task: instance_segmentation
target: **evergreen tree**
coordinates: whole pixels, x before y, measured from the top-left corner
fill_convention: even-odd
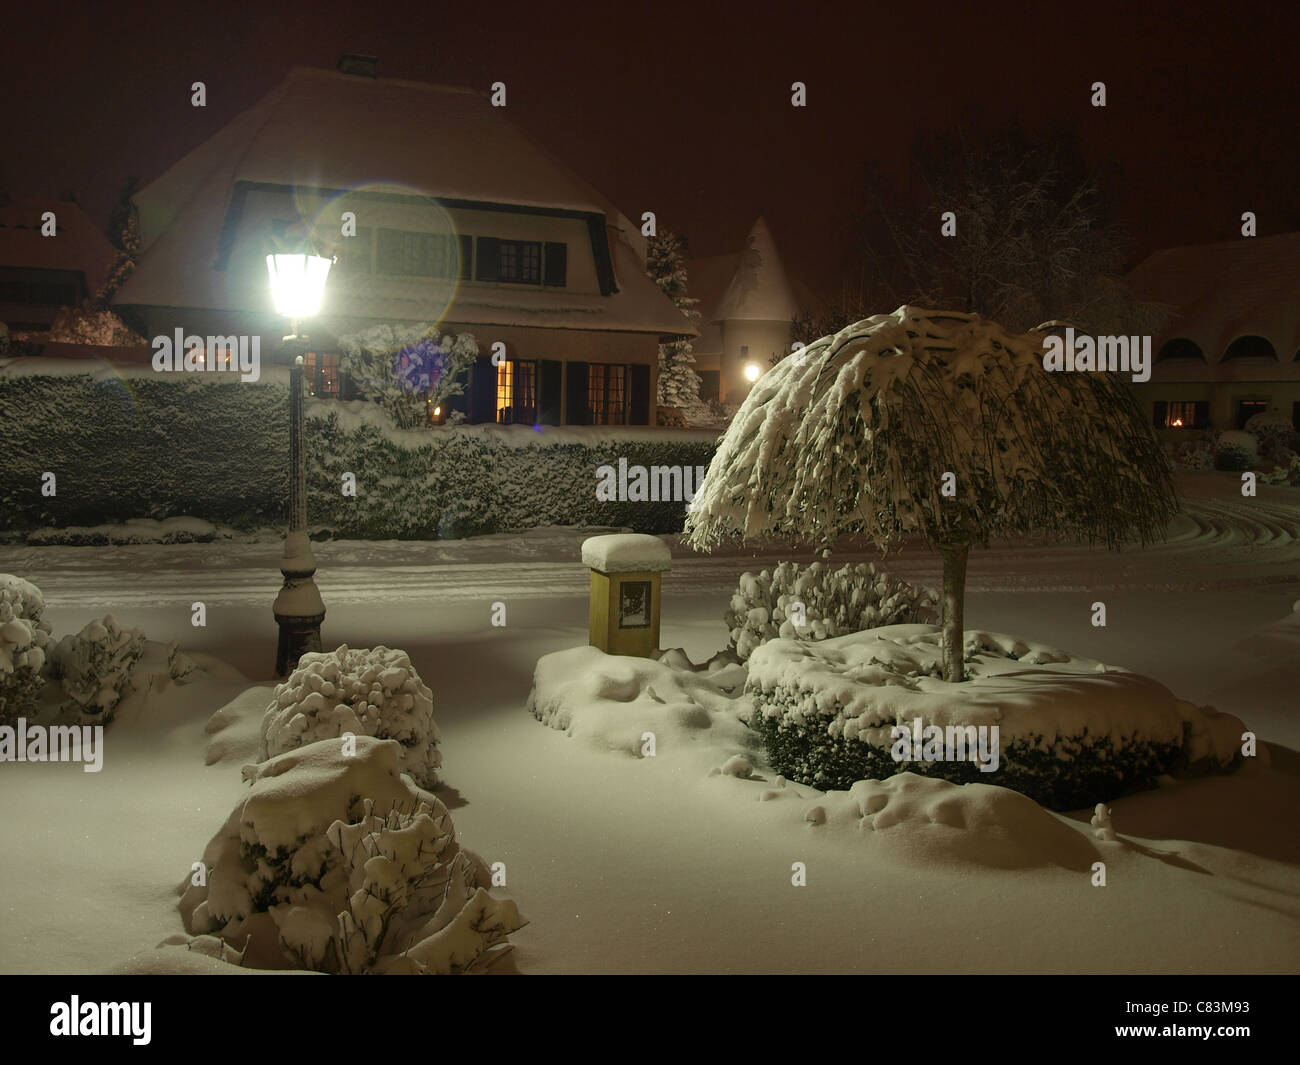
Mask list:
[[[694,309],[697,300],[687,295],[687,275],[683,256],[687,242],[680,236],[666,229],[648,240],[646,265],[648,275],[674,303],[692,326],[700,321],[700,313]],[[658,404],[687,409],[699,406],[700,379],[694,370],[693,344],[687,337],[659,345]]]
[[[109,238],[117,251],[104,284],[94,297],[94,310],[106,310],[113,296],[134,271],[139,257],[141,241],[138,212],[132,200],[140,179],[133,176],[128,179],[110,217]]]

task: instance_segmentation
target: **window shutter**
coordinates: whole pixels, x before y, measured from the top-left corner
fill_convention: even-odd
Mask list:
[[[479,237],[477,241],[477,250],[476,279],[482,281],[494,282],[498,280],[499,238]]]
[[[567,265],[567,247],[566,243],[547,242],[545,246],[545,285],[562,287],[566,285]]]
[[[1209,425],[1209,401],[1196,401],[1194,405],[1194,429],[1206,429]]]
[[[588,401],[588,363],[569,361],[564,364],[566,410],[564,423],[572,425],[587,425],[592,423]]]
[[[459,235],[459,259],[457,277],[461,280],[467,280],[472,278],[473,252],[474,237],[468,235]]]
[[[646,365],[632,365],[627,368],[629,372],[628,425],[648,425],[650,405],[650,367]]]
[[[1166,401],[1156,401],[1153,405],[1153,427],[1158,428],[1164,428],[1166,424],[1168,405]]]
[[[491,423],[496,421],[496,389],[497,369],[492,363],[491,356],[481,356],[476,359],[471,375],[469,409],[469,421],[473,423]]]
[[[539,424],[559,426],[561,424],[562,362],[555,360],[542,360],[540,364],[539,399]]]

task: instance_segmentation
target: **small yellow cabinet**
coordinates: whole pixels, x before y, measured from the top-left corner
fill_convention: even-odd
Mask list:
[[[609,654],[648,657],[659,647],[661,607],[661,575],[671,567],[671,555],[666,545],[656,537],[644,534],[614,534],[590,538],[583,543],[582,560],[590,568],[590,644]]]

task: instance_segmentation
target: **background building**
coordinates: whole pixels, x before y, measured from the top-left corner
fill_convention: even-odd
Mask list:
[[[0,205],[0,318],[12,331],[27,334],[39,341],[46,335],[62,307],[75,307],[101,289],[116,250],[75,202],[64,200],[22,199]],[[42,233],[43,218],[48,211],[55,216],[55,235],[47,236]]]
[[[761,216],[752,226],[742,250],[729,254],[692,260],[687,263],[688,294],[699,300],[697,308],[701,313],[700,336],[694,343],[696,371],[701,376],[701,398],[740,402],[753,383],[745,377],[745,366],[755,364],[761,373],[769,369],[777,355],[790,352],[791,324],[800,307],[766,222]]]
[[[481,352],[461,404],[470,421],[540,424],[654,424],[658,345],[662,336],[695,332],[648,277],[630,241],[630,224],[608,201],[521,132],[482,92],[376,77],[374,60],[345,56],[347,73],[296,67],[276,90],[183,158],[137,195],[142,237],[141,264],[116,297],[113,305],[150,338],[180,328],[197,335],[262,335],[264,355],[285,331],[271,304],[264,259],[269,243],[302,223],[336,244],[338,263],[328,282],[325,308],[309,329],[319,351],[311,366],[315,394],[347,398],[339,338],[379,322],[432,322],[445,332],[474,334]],[[490,360],[495,344],[504,345],[505,362]],[[356,231],[344,236],[348,212]]]
[[[1150,381],[1134,386],[1150,410],[1155,428],[1173,433],[1200,428],[1218,430],[1241,428],[1252,415],[1265,411],[1285,414],[1300,428],[1300,232],[1268,237],[1246,238],[1224,243],[1166,249],[1149,256],[1128,277],[1138,296],[1172,306],[1176,312],[1153,342],[1154,364]]]

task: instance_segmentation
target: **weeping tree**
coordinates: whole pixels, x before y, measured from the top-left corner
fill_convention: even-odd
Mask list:
[[[785,359],[756,383],[722,439],[685,524],[691,546],[707,550],[724,539],[785,539],[829,549],[840,535],[864,537],[884,553],[910,535],[919,535],[943,560],[942,640],[944,680],[963,681],[963,609],[969,548],[999,536],[1040,533],[1118,547],[1124,541],[1159,539],[1178,506],[1167,465],[1126,382],[1110,372],[1047,372],[1042,364],[1044,331],[1015,335],[976,315],[905,307],[848,326]]]

